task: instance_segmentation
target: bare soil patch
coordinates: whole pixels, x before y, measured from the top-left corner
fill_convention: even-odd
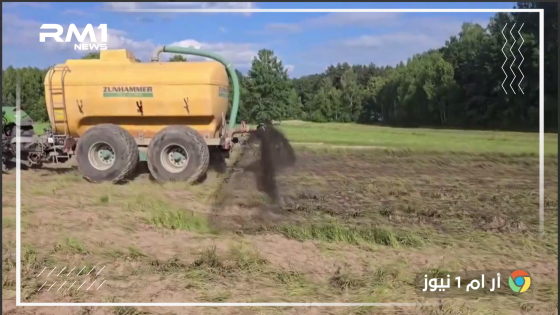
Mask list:
[[[484,155],[378,150],[298,148],[296,167],[282,171],[278,177],[279,205],[271,206],[267,195],[259,191],[253,174],[241,170],[250,157],[241,162],[225,185],[222,174],[211,172],[204,183],[193,187],[180,183],[156,184],[143,174],[127,185],[89,184],[72,168],[22,171],[22,298],[28,302],[430,302],[415,292],[412,281],[417,274],[437,269],[441,271],[527,269],[534,278],[530,293],[517,296],[445,300],[441,307],[405,308],[94,308],[15,308],[15,174],[3,175],[3,313],[12,314],[364,314],[557,314],[557,210],[558,168],[556,158],[547,158],[545,169],[545,234],[542,238],[538,229],[538,158],[495,154]],[[67,289],[74,282],[94,285],[88,290]],[[88,272],[95,266],[90,275],[75,275],[82,267]],[[49,286],[56,281],[52,289],[40,288],[46,281]],[[74,267],[78,268],[67,276],[63,274]]]

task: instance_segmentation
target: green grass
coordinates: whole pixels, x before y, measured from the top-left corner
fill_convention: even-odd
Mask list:
[[[322,124],[309,122],[287,121],[278,126],[292,142],[319,143],[338,145],[373,146],[392,148],[398,148],[425,151],[444,151],[477,153],[492,152],[497,152],[509,154],[539,154],[539,133],[533,133],[480,131],[450,130],[399,128],[372,126],[344,123],[326,123]],[[545,154],[557,154],[558,148],[558,141],[557,134],[545,134]]]
[[[332,145],[365,146],[407,149],[421,151],[444,151],[478,153],[495,152],[510,154],[539,154],[539,133],[533,133],[486,131],[445,130],[418,128],[398,128],[362,125],[350,123],[317,123],[294,121],[287,121],[278,126],[292,142],[321,143]],[[545,154],[556,155],[558,151],[558,135],[549,133],[545,135]],[[36,133],[40,135],[50,123],[36,123],[34,127]]]
[[[201,233],[210,233],[212,230],[206,217],[197,215],[191,212],[180,210],[161,210],[157,211],[154,211],[151,216],[147,220],[148,223],[161,228],[165,228],[174,230],[195,231]]]
[[[333,223],[328,224],[314,225],[286,225],[277,228],[278,232],[284,234],[287,238],[299,240],[316,240],[326,242],[337,242],[355,245],[364,244],[375,244],[394,247],[403,246],[420,247],[424,245],[424,240],[419,236],[406,231],[395,231],[388,228],[370,226],[366,228],[348,227]]]
[[[89,253],[89,252],[85,246],[79,239],[72,237],[65,239],[65,242],[59,242],[55,245],[54,250],[56,252],[60,252],[72,254],[78,254],[85,255]]]

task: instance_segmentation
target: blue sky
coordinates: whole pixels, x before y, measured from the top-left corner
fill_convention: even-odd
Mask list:
[[[133,13],[111,12],[115,8],[341,8],[438,8],[513,8],[515,3],[291,3],[256,3],[248,2],[208,3],[202,2],[180,3],[176,2],[142,3],[135,2],[123,3],[2,3],[2,40],[3,48],[2,63],[4,68],[10,65],[17,67],[26,66],[46,67],[73,58],[79,58],[85,52],[73,51],[73,45],[59,44],[48,38],[46,43],[39,43],[40,25],[46,23],[62,24],[65,28],[64,39],[67,30],[66,26],[73,23],[80,29],[91,23],[95,28],[100,24],[108,24],[108,48],[128,48],[139,58],[146,62],[154,48],[161,45],[174,45],[193,46],[222,54],[244,72],[249,68],[251,61],[259,49],[265,48],[273,50],[294,77],[323,71],[328,65],[343,62],[362,64],[394,65],[417,53],[442,46],[449,37],[458,33],[463,22],[475,22],[485,26],[493,13],[251,13]]]

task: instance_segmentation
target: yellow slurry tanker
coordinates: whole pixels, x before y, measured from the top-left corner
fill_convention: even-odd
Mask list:
[[[18,138],[22,146],[22,158],[36,165],[46,161],[58,162],[75,156],[80,171],[86,179],[94,182],[109,181],[116,183],[128,178],[134,171],[140,160],[146,160],[152,176],[159,181],[196,181],[207,171],[211,152],[227,155],[239,134],[250,131],[243,122],[238,130],[234,128],[239,104],[239,84],[235,69],[219,55],[191,48],[166,46],[155,50],[150,63],[137,63],[133,53],[124,49],[100,51],[100,60],[69,60],[50,69],[45,78],[45,95],[51,127],[43,136],[18,137],[11,141],[11,146]],[[163,52],[201,56],[216,60],[209,62],[159,62],[159,55]],[[226,121],[229,91],[228,73],[233,82],[233,101],[228,125]]]

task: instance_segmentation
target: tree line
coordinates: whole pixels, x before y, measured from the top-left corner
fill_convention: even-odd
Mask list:
[[[322,73],[291,79],[285,67],[272,50],[262,49],[252,61],[251,67],[245,75],[237,71],[241,89],[241,99],[238,119],[252,123],[274,120],[280,121],[294,119],[318,122],[352,122],[398,126],[538,131],[539,111],[539,30],[538,13],[498,13],[493,16],[486,28],[476,24],[464,23],[461,32],[447,41],[443,47],[418,54],[395,66],[378,66],[373,61],[368,65],[352,65],[345,63],[330,66]],[[545,62],[545,126],[548,131],[558,131],[558,3],[539,3],[519,2],[517,8],[545,8],[544,56]],[[2,103],[15,104],[15,77],[18,72],[22,80],[22,103],[29,114],[37,121],[47,120],[43,82],[47,70],[29,67],[16,69],[10,66],[3,71]],[[515,23],[514,35],[523,26],[513,48],[514,39],[509,36],[507,44],[502,34],[502,29],[507,36]],[[177,55],[170,58],[169,62],[187,62],[184,57]],[[99,58],[99,54],[91,53],[83,58]],[[525,78],[517,88],[522,74]],[[509,88],[515,72],[516,79]],[[509,68],[515,57],[517,61]]]

